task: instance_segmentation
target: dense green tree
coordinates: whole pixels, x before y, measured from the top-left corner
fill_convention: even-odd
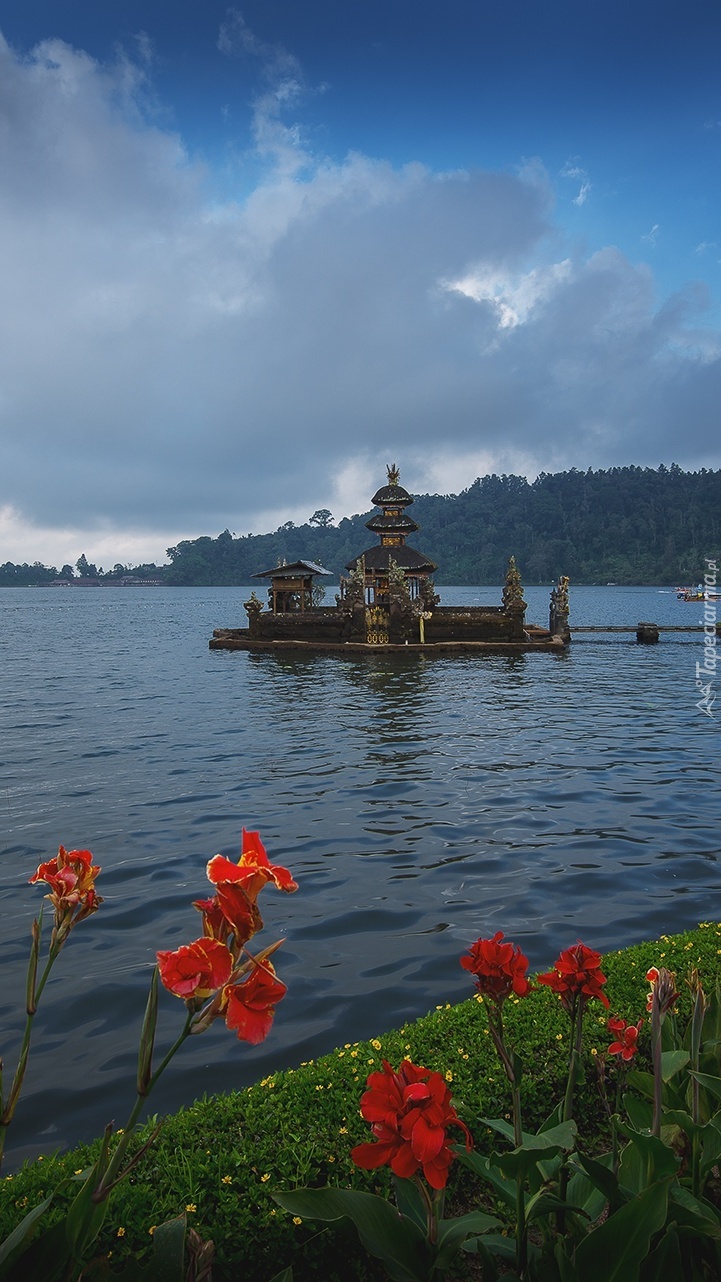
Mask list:
[[[409,541],[438,563],[438,583],[502,583],[509,555],[514,554],[525,583],[549,583],[565,572],[575,583],[674,583],[699,581],[707,555],[721,560],[721,471],[685,472],[675,465],[656,469],[633,467],[541,474],[532,483],[522,477],[490,475],[476,480],[459,495],[418,495],[411,512],[421,528]],[[300,528],[289,521],[270,534],[235,537],[227,529],[215,538],[204,536],[167,549],[169,566],[142,565],[126,571],[136,577],[158,578],[175,585],[250,585],[253,575],[285,561],[313,560],[339,575],[358,553],[376,541],[364,527],[369,513],[341,519],[335,527],[329,510],[321,508]],[[39,566],[7,564],[0,566],[0,586],[16,586],[51,581],[57,571]],[[77,568],[90,576],[95,569],[81,556]],[[117,578],[118,564],[104,579]]]

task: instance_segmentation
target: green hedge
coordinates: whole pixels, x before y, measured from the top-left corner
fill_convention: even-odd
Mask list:
[[[241,1277],[263,1282],[290,1263],[299,1282],[322,1276],[330,1282],[380,1276],[350,1238],[341,1243],[336,1231],[295,1222],[272,1201],[272,1192],[304,1185],[331,1184],[376,1190],[386,1185],[386,1172],[363,1173],[353,1166],[349,1156],[352,1145],[370,1137],[358,1110],[367,1075],[385,1058],[396,1066],[404,1056],[447,1075],[458,1111],[473,1131],[477,1149],[485,1150],[492,1138],[478,1118],[509,1115],[510,1097],[489,1037],[482,1003],[474,996],[459,1005],[441,1007],[413,1023],[368,1041],[345,1046],[315,1061],[272,1076],[241,1092],[204,1098],[165,1120],[159,1137],[131,1175],[115,1192],[99,1248],[119,1261],[130,1252],[149,1254],[152,1227],[185,1210],[190,1225],[217,1245],[216,1282],[232,1282]],[[557,1101],[568,1063],[567,1018],[554,994],[544,987],[506,1005],[508,1034],[527,1067],[522,1090],[526,1125],[539,1124]],[[611,1012],[631,1021],[645,1014],[646,970],[661,963],[683,979],[692,965],[698,967],[709,989],[717,977],[721,958],[721,925],[706,923],[695,930],[605,956]],[[83,1147],[57,1156],[40,1158],[0,1181],[0,1239],[64,1177],[87,1166],[94,1149]],[[586,1083],[576,1108],[582,1135],[592,1148],[605,1144],[604,1121],[595,1084],[594,1055],[608,1046],[605,1009],[593,1001],[585,1018]],[[475,1196],[467,1174],[456,1166],[448,1189],[451,1200],[464,1205]],[[681,982],[680,1009],[689,1009],[685,985]]]

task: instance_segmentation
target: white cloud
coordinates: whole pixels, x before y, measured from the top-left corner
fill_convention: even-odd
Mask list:
[[[592,187],[591,182],[583,182],[577,195],[573,200],[573,204],[580,207],[586,203]]]
[[[97,563],[162,558],[166,545],[203,533],[256,531],[328,506],[337,516],[364,508],[392,456],[410,489],[460,489],[479,470],[521,470],[666,460],[698,464],[719,461],[716,422],[720,387],[716,334],[693,328],[702,300],[689,294],[659,307],[651,274],[611,249],[586,259],[559,247],[548,177],[537,161],[510,173],[440,173],[355,154],[338,163],[312,154],[287,112],[299,106],[290,83],[302,84],[302,71],[285,51],[263,44],[233,19],[224,39],[259,61],[265,81],[255,109],[262,175],[243,202],[217,198],[212,173],[193,161],[152,100],[147,50],[134,70],[125,58],[108,67],[58,41],[47,41],[25,59],[0,44],[0,500],[8,512],[0,532],[0,559],[48,559],[58,563],[84,552]]]
[[[656,223],[651,228],[649,232],[641,236],[641,240],[653,246],[657,245],[658,238],[660,231],[660,225]]]

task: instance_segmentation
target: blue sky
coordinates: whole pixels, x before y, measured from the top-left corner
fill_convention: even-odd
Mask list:
[[[721,7],[714,3],[595,3],[590,0],[452,0],[445,3],[253,1],[233,8],[207,0],[13,2],[1,6],[0,144],[0,560],[72,561],[82,551],[100,563],[162,557],[166,545],[203,533],[260,531],[327,506],[338,517],[363,509],[391,457],[411,490],[457,491],[488,470],[522,472],[676,461],[689,468],[721,465],[717,416],[721,387],[721,234],[719,200]]]

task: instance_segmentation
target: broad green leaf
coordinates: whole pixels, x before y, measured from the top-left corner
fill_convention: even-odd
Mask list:
[[[651,1239],[664,1226],[667,1209],[669,1178],[645,1189],[586,1237],[576,1249],[574,1263],[576,1271],[583,1282],[628,1282],[637,1275],[640,1264],[649,1253]]]
[[[641,1098],[628,1092],[623,1096],[623,1103],[627,1116],[636,1130],[642,1130],[651,1129],[653,1121],[653,1105],[650,1100]]]
[[[417,1184],[412,1180],[393,1176],[393,1184],[396,1204],[400,1213],[415,1222],[425,1235],[427,1227],[427,1216],[426,1207]]]
[[[381,1197],[357,1191],[331,1188],[315,1189],[306,1188],[273,1195],[276,1202],[294,1215],[313,1220],[336,1220],[346,1217],[354,1223],[362,1243],[371,1254],[382,1260],[388,1274],[396,1282],[429,1282],[432,1270],[432,1256],[424,1235],[413,1221],[402,1215]]]
[[[628,1082],[629,1086],[641,1093],[645,1097],[653,1100],[654,1096],[654,1078],[652,1073],[634,1069],[629,1072],[628,1077]]]
[[[480,1236],[500,1227],[498,1219],[481,1212],[473,1212],[447,1221],[441,1221],[439,1228],[438,1253],[434,1263],[434,1269],[438,1272],[445,1271],[450,1266],[467,1238]]]
[[[570,1248],[570,1244],[564,1240],[556,1244],[554,1253],[555,1259],[558,1269],[558,1276],[561,1282],[582,1282],[567,1252]]]
[[[618,1130],[631,1141],[623,1150],[620,1161],[619,1174],[619,1184],[633,1194],[638,1193],[649,1185],[676,1173],[680,1160],[660,1138],[634,1131],[631,1127],[619,1122]]]
[[[493,1154],[492,1164],[512,1180],[525,1180],[536,1167],[541,1157],[557,1154],[561,1151],[557,1145],[540,1151],[523,1147],[515,1150],[511,1153],[502,1155]]]
[[[673,1050],[663,1051],[661,1057],[661,1073],[663,1082],[667,1083],[684,1068],[690,1063],[690,1056],[687,1051],[674,1049]]]
[[[697,1080],[701,1086],[716,1098],[721,1098],[721,1078],[704,1073],[696,1072],[689,1070],[689,1075]]]
[[[42,1282],[59,1282],[64,1279],[69,1261],[71,1257],[67,1241],[65,1219],[38,1234],[19,1256],[15,1256],[2,1276],[4,1282],[28,1282],[42,1279]]]
[[[184,1266],[186,1223],[186,1216],[182,1215],[156,1227],[153,1237],[153,1258],[143,1271],[143,1282],[184,1282],[186,1274]]]
[[[721,1242],[721,1218],[716,1207],[710,1203],[694,1196],[690,1190],[681,1185],[676,1184],[671,1186],[670,1195],[673,1216],[679,1227],[691,1229],[695,1235],[702,1235]]]
[[[593,1223],[599,1218],[603,1211],[607,1202],[614,1204],[620,1200],[617,1185],[611,1171],[605,1171],[611,1178],[608,1197],[598,1186],[583,1169],[576,1168],[572,1165],[573,1173],[569,1182],[567,1190],[568,1202],[581,1208],[583,1214]]]
[[[678,1236],[674,1225],[671,1225],[664,1234],[659,1243],[641,1264],[640,1282],[671,1282],[684,1277],[683,1265]]]
[[[703,1175],[707,1174],[711,1169],[721,1161],[721,1119],[718,1115],[711,1119],[704,1129],[703,1144],[701,1163],[701,1171]]]
[[[562,1210],[570,1213],[579,1214],[588,1220],[584,1207],[578,1204],[572,1204],[569,1199],[564,1199],[552,1192],[542,1188],[538,1193],[529,1199],[526,1206],[526,1224]]]
[[[600,1191],[604,1198],[612,1205],[619,1201],[619,1187],[618,1180],[610,1166],[612,1159],[609,1153],[598,1159],[593,1159],[579,1152],[575,1156],[575,1160],[593,1185]]]
[[[6,1268],[19,1250],[28,1240],[34,1231],[37,1224],[52,1202],[56,1191],[29,1212],[6,1239],[0,1245],[0,1279],[5,1276]]]
[[[487,1157],[474,1152],[466,1153],[464,1148],[457,1155],[461,1163],[476,1174],[490,1182],[503,1201],[515,1212],[516,1200],[515,1182],[507,1179],[493,1166]]]

